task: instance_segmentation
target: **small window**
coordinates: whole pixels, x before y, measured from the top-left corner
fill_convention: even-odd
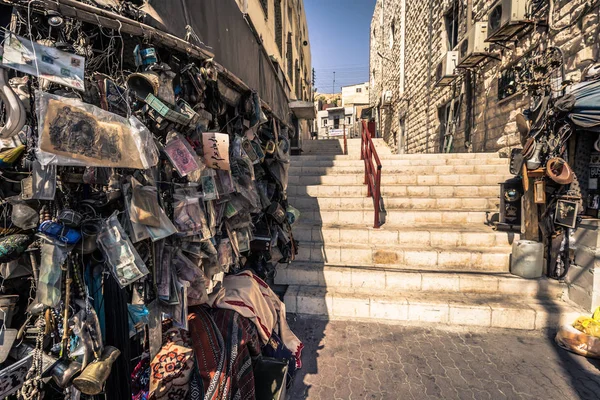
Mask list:
[[[454,1],[452,5],[444,17],[445,26],[447,39],[447,50],[451,51],[457,46],[458,42],[459,18],[460,6],[458,1]]]
[[[362,92],[362,88],[356,88],[356,93],[361,93]]]
[[[335,117],[334,120],[334,129],[339,129],[340,121],[339,122],[339,117]]]
[[[393,47],[395,39],[395,22],[392,22],[390,29],[390,33],[389,46],[391,48]]]
[[[346,124],[351,124],[351,117],[347,117],[346,122]]]
[[[518,89],[517,80],[517,72],[515,67],[511,67],[502,71],[498,80],[498,100],[502,100],[507,98],[517,93]]]
[[[322,121],[322,125],[323,127],[327,127],[328,123],[328,119],[326,118],[325,117]]]

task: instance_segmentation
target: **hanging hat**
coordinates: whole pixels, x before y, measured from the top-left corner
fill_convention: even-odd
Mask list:
[[[517,128],[522,137],[527,137],[529,134],[531,128],[530,127],[530,123],[528,119],[522,113],[518,113],[516,116],[516,122]]]
[[[150,72],[137,73],[133,73],[127,77],[126,83],[129,90],[138,98],[142,100],[146,98],[148,94],[158,95],[160,84],[160,78],[157,73],[149,71]]]
[[[575,176],[573,171],[566,161],[561,158],[551,158],[547,163],[546,172],[549,177],[554,181],[562,185],[566,185],[572,183],[574,180]]]

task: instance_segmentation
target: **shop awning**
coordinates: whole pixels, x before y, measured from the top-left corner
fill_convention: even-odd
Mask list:
[[[573,107],[569,115],[570,120],[578,127],[582,129],[600,132],[600,80],[584,82],[574,85],[569,92],[575,99]]]
[[[306,101],[295,101],[288,103],[291,110],[298,119],[312,120],[316,118],[316,112],[315,108],[314,103]]]

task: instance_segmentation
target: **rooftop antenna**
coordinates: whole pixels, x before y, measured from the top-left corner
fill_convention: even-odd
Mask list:
[[[336,72],[334,70],[333,75],[333,79],[332,94],[335,94],[335,76]]]

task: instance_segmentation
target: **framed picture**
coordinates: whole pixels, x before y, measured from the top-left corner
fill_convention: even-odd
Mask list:
[[[555,224],[571,228],[575,228],[577,217],[579,210],[579,203],[578,201],[559,199],[557,203],[555,215]]]

